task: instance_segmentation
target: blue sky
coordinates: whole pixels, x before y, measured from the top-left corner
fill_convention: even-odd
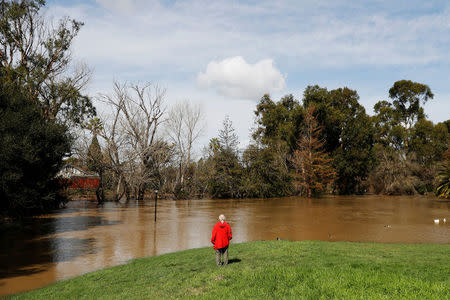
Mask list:
[[[244,146],[248,143],[256,104],[263,93],[270,93],[274,100],[291,93],[300,100],[306,85],[316,84],[331,89],[347,86],[358,91],[361,103],[371,115],[374,103],[387,97],[389,89],[396,80],[408,79],[429,85],[436,97],[425,106],[426,113],[434,123],[450,119],[450,1],[339,1],[335,0],[297,1],[190,1],[98,0],[94,1],[48,1],[45,14],[57,18],[67,15],[85,23],[73,47],[74,60],[88,64],[94,70],[88,93],[92,96],[111,91],[113,80],[151,82],[167,87],[167,106],[186,99],[201,104],[205,113],[206,131],[200,143],[205,143],[216,134],[225,115],[229,114]]]

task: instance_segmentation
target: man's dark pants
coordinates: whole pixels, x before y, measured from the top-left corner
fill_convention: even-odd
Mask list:
[[[222,264],[225,265],[229,264],[228,263],[228,246],[220,249],[215,249],[215,258],[216,264],[217,266],[221,265],[221,257],[223,262]]]

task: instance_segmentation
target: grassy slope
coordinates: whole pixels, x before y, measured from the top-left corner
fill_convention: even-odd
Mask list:
[[[184,297],[201,297],[213,299],[248,298],[346,298],[387,298],[450,299],[450,245],[416,245],[304,241],[300,242],[278,241],[264,241],[239,244],[231,244],[230,257],[232,263],[224,267],[215,267],[212,248],[196,249],[154,257],[134,260],[127,264],[94,272],[27,293],[15,296],[19,299],[37,299],[122,298],[126,299]]]

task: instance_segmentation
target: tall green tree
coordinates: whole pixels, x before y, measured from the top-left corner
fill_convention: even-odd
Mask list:
[[[346,194],[361,193],[365,191],[364,183],[372,167],[374,160],[374,154],[373,150],[374,140],[374,129],[370,117],[367,115],[363,106],[359,104],[359,96],[356,91],[346,88],[341,88],[329,91],[316,85],[317,86],[309,86],[305,89],[303,99],[303,105],[306,109],[311,106],[315,106],[315,111],[314,115],[318,123],[322,125],[321,137],[325,140],[324,149],[330,156],[333,160],[333,166],[337,173],[335,183],[337,191],[341,194]]]
[[[254,195],[258,197],[264,197],[285,196],[291,194],[293,190],[291,171],[292,167],[291,162],[289,158],[296,148],[296,139],[302,127],[303,117],[303,108],[298,101],[291,94],[283,97],[277,102],[273,101],[269,95],[264,95],[258,104],[255,111],[256,121],[256,127],[252,136],[255,142],[254,145],[249,146],[243,155],[245,171],[245,175],[243,179],[243,188],[248,195]]]
[[[389,92],[390,101],[380,101],[374,105],[375,115],[373,119],[376,128],[377,158],[377,163],[372,182],[376,182],[378,192],[386,193],[422,193],[433,190],[433,184],[437,169],[437,163],[443,159],[443,154],[448,146],[447,138],[448,134],[447,126],[443,123],[435,125],[426,119],[424,112],[423,105],[435,96],[427,85],[407,80],[401,80],[394,83]],[[393,172],[393,168],[397,173]]]
[[[89,97],[81,93],[89,78],[89,70],[84,66],[73,66],[70,48],[83,23],[69,18],[62,18],[56,26],[44,19],[40,11],[45,4],[43,0],[8,0],[0,2],[0,67],[5,71],[2,75],[4,79],[14,82],[20,86],[29,94],[27,98],[37,106],[45,120],[51,120],[58,119],[65,122],[81,123],[85,118],[95,115],[95,109]]]
[[[291,95],[286,95],[277,102],[274,102],[269,95],[264,95],[257,105],[255,112],[257,126],[253,134],[254,140],[266,146],[275,147],[284,149],[286,153],[292,153],[296,147],[296,141],[301,129],[301,125],[303,121],[303,109],[298,100],[297,100]]]
[[[28,93],[24,93],[21,88],[10,84],[0,83],[0,199],[0,214],[4,216],[19,217],[43,213],[59,207],[65,200],[64,196],[60,193],[60,183],[57,174],[62,165],[62,158],[70,152],[71,140],[66,127],[54,122],[45,122],[37,106],[28,99]]]
[[[400,80],[395,82],[389,91],[389,96],[392,100],[392,104],[395,112],[395,118],[400,122],[402,126],[408,129],[412,127],[418,120],[424,118],[424,112],[421,104],[425,104],[429,99],[433,99],[434,95],[431,90],[427,85],[411,81],[412,80]]]
[[[92,131],[93,135],[90,146],[89,145],[87,156],[87,165],[88,169],[97,173],[98,173],[100,180],[99,185],[96,190],[97,201],[99,205],[103,204],[105,198],[104,194],[103,177],[105,169],[105,162],[99,142],[97,136],[97,128],[93,127]]]

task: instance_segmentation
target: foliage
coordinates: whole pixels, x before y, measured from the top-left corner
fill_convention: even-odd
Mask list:
[[[225,151],[229,151],[235,153],[237,153],[239,141],[237,134],[236,134],[229,116],[225,116],[222,129],[219,130],[218,141],[220,148]]]
[[[323,150],[324,142],[320,139],[322,129],[318,124],[313,115],[314,111],[314,106],[310,106],[305,110],[304,123],[304,127],[297,141],[297,148],[294,152],[292,159],[292,163],[296,171],[296,175],[300,188],[300,192],[310,198],[314,194],[319,194],[325,191],[328,184],[333,181],[336,173],[331,165],[332,160],[328,156]]]
[[[212,247],[190,250],[134,260],[126,264],[90,273],[51,285],[47,287],[14,296],[18,299],[84,299],[100,298],[153,299],[185,298],[206,299],[351,299],[445,299],[450,297],[449,245],[415,244],[410,245],[400,244],[362,243],[309,241],[292,242],[288,241],[258,241],[248,243],[232,244],[229,249],[229,265],[222,267],[215,266]]]
[[[232,125],[232,122],[228,116],[226,116],[223,122],[223,128],[219,132],[219,137],[211,139],[209,147],[209,156],[207,159],[207,163],[211,166],[210,169],[213,172],[208,175],[208,187],[210,195],[215,198],[236,198],[241,196],[240,188],[241,184],[242,168],[239,162],[237,144],[238,146],[238,137]]]
[[[278,197],[290,195],[292,191],[291,178],[286,162],[284,153],[278,149],[265,147],[260,147],[252,144],[248,146],[243,155],[243,167],[244,167],[241,186],[242,193],[244,197],[257,197],[261,198]]]
[[[321,135],[325,142],[324,147],[325,152],[328,153],[333,160],[333,166],[337,173],[335,184],[337,191],[341,194],[350,194],[364,192],[363,182],[366,180],[374,162],[373,141],[374,130],[372,123],[363,106],[358,103],[359,97],[356,91],[346,88],[341,88],[329,91],[316,85],[317,86],[309,86],[304,90],[303,104],[305,108],[312,106],[316,107],[314,115],[318,122],[323,128]]]
[[[448,147],[448,129],[445,123],[434,124],[425,117],[422,105],[434,96],[427,85],[406,80],[401,80],[394,83],[388,94],[393,102],[381,101],[375,105],[374,110],[376,114],[373,119],[376,130],[376,135],[375,139],[378,145],[378,161],[372,177],[377,191],[387,193],[423,193],[432,191],[436,175],[438,162],[442,161],[444,152]],[[393,171],[389,168],[398,168]],[[383,188],[379,185],[383,183]]]
[[[55,122],[44,120],[35,104],[28,99],[28,94],[24,94],[20,88],[9,85],[1,84],[0,89],[0,184],[1,214],[18,217],[42,213],[60,206],[65,199],[60,193],[60,182],[56,176],[62,165],[62,158],[70,152],[71,140],[67,133],[67,128]]]
[[[240,197],[240,181],[242,172],[242,168],[239,162],[236,154],[228,150],[221,150],[212,157],[213,170],[214,170],[209,179],[209,192],[213,198],[236,198]]]
[[[257,128],[255,130],[253,134],[253,138],[264,145],[274,146],[278,148],[284,149],[285,152],[292,153],[296,146],[296,141],[301,129],[301,125],[303,121],[303,109],[297,100],[291,95],[287,95],[281,99],[276,103],[272,100],[271,100],[269,95],[264,95],[258,104],[255,111]]]
[[[379,194],[399,195],[400,194],[417,194],[416,187],[420,181],[417,175],[420,171],[420,165],[414,162],[410,155],[403,156],[401,152],[395,151],[391,148],[387,148],[380,145],[376,145],[376,150],[377,166],[371,173],[369,180],[375,192]]]
[[[438,174],[438,184],[436,190],[436,194],[438,197],[445,198],[450,198],[450,162],[449,164],[448,160],[446,164]]]
[[[89,79],[89,72],[85,66],[72,67],[70,47],[83,24],[75,20],[68,18],[61,19],[57,26],[48,22],[40,15],[40,11],[46,2],[41,0],[13,0],[0,2],[0,40],[2,46],[0,50],[0,65],[4,70],[3,79],[20,85],[28,94],[28,100],[32,101],[39,108],[42,115],[45,119],[53,120],[57,118],[65,122],[81,123],[85,118],[95,115],[95,109],[87,96],[82,94],[82,90]]]
[[[87,165],[88,169],[95,172],[99,174],[100,180],[100,184],[96,191],[97,200],[99,204],[103,203],[104,201],[103,175],[105,168],[105,163],[99,142],[98,141],[97,134],[94,130],[94,134],[90,145],[88,149],[87,158]]]
[[[435,125],[430,121],[423,119],[419,119],[412,129],[409,145],[409,153],[414,154],[415,162],[420,165],[420,169],[417,175],[420,180],[420,184],[416,185],[416,189],[419,193],[432,192],[435,188],[437,172],[438,172],[439,166],[444,159],[444,153],[447,148],[448,150],[450,135],[448,132],[447,127],[444,123],[439,123]]]
[[[421,119],[415,123],[410,135],[408,152],[417,154],[417,162],[424,166],[430,166],[435,162],[443,160],[443,154],[448,148],[448,140],[450,137],[446,125],[443,123],[439,123],[435,125],[429,120]]]
[[[94,134],[90,145],[88,149],[87,160],[87,166],[89,170],[96,172],[101,172],[104,168],[104,161],[103,156],[99,142],[96,134]]]
[[[393,100],[392,103],[395,114],[395,119],[398,121],[407,129],[411,128],[416,121],[424,118],[423,108],[419,104],[425,104],[429,99],[433,99],[434,96],[430,89],[427,85],[407,80],[400,80],[395,82],[389,91],[389,97]]]
[[[390,101],[380,101],[374,106],[375,116],[369,117],[361,104],[357,92],[346,87],[331,90],[315,85],[304,89],[302,104],[291,95],[286,95],[275,103],[268,94],[262,97],[255,110],[256,126],[253,132],[253,141],[242,154],[238,149],[239,141],[229,116],[226,116],[217,137],[211,139],[205,154],[197,163],[192,158],[193,144],[201,132],[201,112],[199,108],[193,108],[186,102],[178,105],[170,110],[167,119],[163,102],[165,91],[156,86],[152,90],[148,84],[143,87],[114,83],[114,96],[103,95],[103,100],[112,107],[113,114],[109,122],[94,122],[91,126],[98,126],[97,133],[105,142],[105,159],[109,185],[115,192],[115,200],[125,194],[127,198],[143,199],[146,190],[156,188],[177,198],[200,197],[207,195],[217,198],[256,197],[275,197],[291,195],[296,192],[294,174],[305,195],[326,192],[345,194],[365,193],[370,190],[390,194],[409,194],[431,192],[435,187],[438,167],[442,161],[444,151],[448,148],[450,121],[434,124],[426,119],[422,105],[434,96],[427,85],[405,80],[394,82],[389,92]],[[161,135],[160,124],[165,124],[165,134]]]
[[[438,174],[437,179],[438,182],[437,185],[435,192],[438,197],[445,198],[450,198],[450,147],[445,153],[445,160]]]

